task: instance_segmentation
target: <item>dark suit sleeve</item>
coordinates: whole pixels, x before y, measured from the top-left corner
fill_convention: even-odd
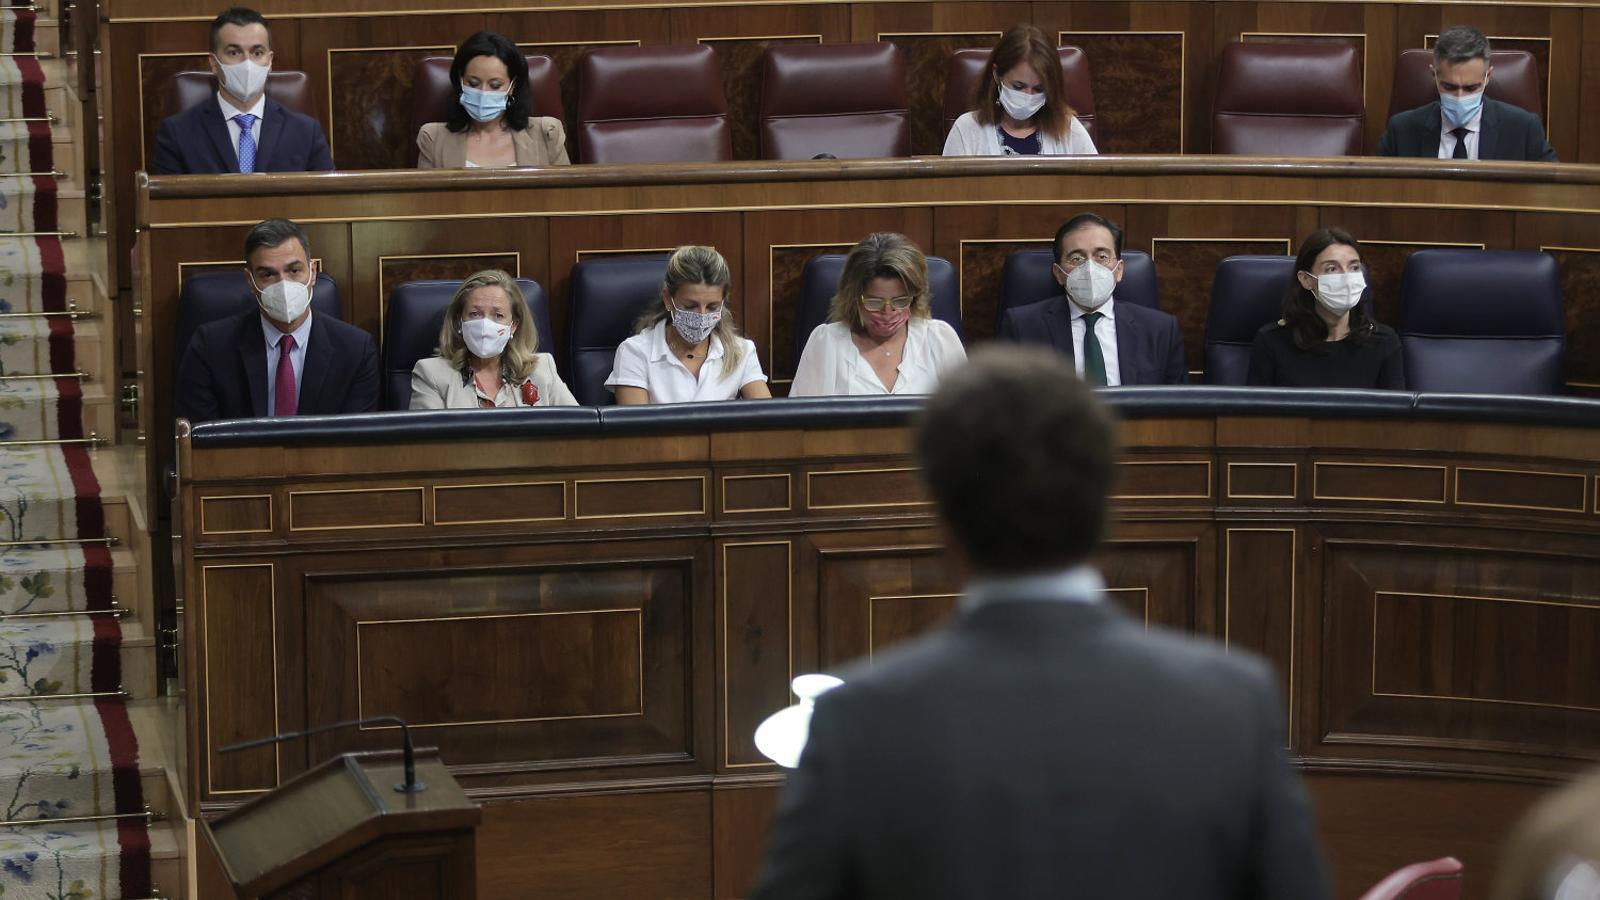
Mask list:
[[[1398,115],[1390,118],[1377,147],[1376,156],[1394,157],[1399,155],[1397,128]]]
[[[215,376],[209,356],[205,328],[195,331],[179,365],[176,377],[177,391],[175,401],[175,412],[177,417],[189,419],[193,423],[212,421],[222,418],[215,388]]]
[[[768,847],[752,900],[822,900],[855,896],[854,863],[843,805],[851,799],[840,770],[847,757],[839,745],[844,729],[838,720],[836,703],[820,697],[810,724],[809,738],[798,769],[790,774],[779,806],[768,832]]]
[[[1258,333],[1253,340],[1246,382],[1249,386],[1278,386],[1275,360],[1263,335]]]
[[[330,171],[335,168],[326,138],[321,126],[316,120],[311,119],[311,147],[307,164],[307,171]]]
[[[1021,342],[1014,326],[1011,310],[1006,310],[1001,316],[997,329],[995,339],[1000,341]]]
[[[352,377],[343,412],[348,413],[375,412],[378,408],[379,378],[378,357],[375,342],[363,331],[361,343],[357,349],[357,361],[352,373]]]
[[[1254,888],[1247,896],[1264,900],[1291,898],[1298,900],[1328,900],[1330,894],[1310,806],[1303,784],[1289,765],[1286,749],[1287,743],[1279,687],[1263,667],[1254,673],[1251,695],[1257,711],[1261,763],[1256,768],[1260,778],[1253,809],[1252,833],[1255,862]]]
[[[1537,119],[1530,115],[1531,120],[1526,137],[1526,159],[1536,161],[1555,162],[1559,161],[1553,147],[1549,144]]]
[[[179,148],[179,140],[173,127],[174,119],[169,117],[160,123],[153,152],[148,162],[149,174],[160,175],[186,174]]]
[[[1175,385],[1189,384],[1189,377],[1182,331],[1175,318],[1168,321],[1167,358],[1165,362],[1164,384]]]

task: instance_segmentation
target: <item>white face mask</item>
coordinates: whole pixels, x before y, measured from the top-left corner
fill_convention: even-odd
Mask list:
[[[1317,285],[1315,293],[1319,303],[1330,312],[1342,315],[1355,307],[1359,302],[1366,287],[1366,283],[1362,271],[1343,273],[1332,273],[1315,276]]]
[[[498,322],[485,318],[469,319],[462,322],[461,333],[469,351],[476,357],[483,359],[494,358],[501,354],[514,333],[511,323]]]
[[[252,101],[263,91],[270,71],[270,65],[262,65],[248,59],[234,64],[223,64],[220,59],[216,61],[222,73],[224,88],[235,97],[247,102]]]
[[[671,311],[672,324],[682,339],[691,345],[698,344],[709,336],[720,320],[722,312],[700,312],[673,307]]]
[[[1065,280],[1065,290],[1074,304],[1087,311],[1093,311],[1104,305],[1111,298],[1116,286],[1115,267],[1107,267],[1091,260],[1079,265],[1067,273]]]
[[[273,321],[285,324],[291,324],[307,311],[313,294],[309,285],[288,279],[283,279],[260,290],[259,305],[264,314]]]
[[[1047,97],[1044,93],[1031,94],[1017,90],[1005,85],[1000,85],[999,99],[1002,106],[1010,117],[1019,120],[1027,120],[1034,116],[1047,102]]]

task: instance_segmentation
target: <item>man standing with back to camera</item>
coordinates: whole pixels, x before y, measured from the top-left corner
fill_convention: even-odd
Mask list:
[[[1328,894],[1307,797],[1288,763],[1279,689],[1266,664],[1254,656],[1137,623],[1104,598],[1101,577],[1086,561],[1102,539],[1115,460],[1113,421],[1072,369],[1045,350],[1011,348],[981,352],[940,385],[916,427],[915,449],[958,568],[970,574],[960,611],[946,627],[891,650],[817,701],[805,752],[784,793],[755,895],[760,900],[799,898],[1083,898],[1087,900],[1324,900]]]

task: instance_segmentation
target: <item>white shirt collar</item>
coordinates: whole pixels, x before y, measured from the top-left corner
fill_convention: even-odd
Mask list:
[[[1114,321],[1116,317],[1114,310],[1116,302],[1112,297],[1094,312],[1100,312],[1105,320]],[[1088,314],[1068,297],[1067,302],[1071,315],[1071,320],[1075,322]]]
[[[267,351],[271,352],[277,348],[284,334],[265,315],[261,315],[261,320]],[[305,350],[314,313],[308,309],[308,313],[304,321],[291,333],[295,340],[296,349]]]
[[[264,114],[266,96],[264,90],[250,109],[240,109],[234,106],[226,100],[224,94],[219,90],[216,96],[225,121],[231,121],[235,116],[248,113],[255,116],[258,123]]]
[[[666,329],[671,327],[670,316],[657,322],[650,333],[650,352],[649,357],[651,361],[670,360],[677,360],[668,343]],[[719,338],[714,332],[710,338],[708,353],[706,357],[707,361],[718,359],[724,355],[724,349]]]
[[[1020,600],[1029,601],[1100,602],[1105,585],[1101,576],[1091,565],[1083,564],[1065,570],[1017,576],[994,576],[978,579],[970,584],[961,599],[962,609],[971,609],[992,601]]]

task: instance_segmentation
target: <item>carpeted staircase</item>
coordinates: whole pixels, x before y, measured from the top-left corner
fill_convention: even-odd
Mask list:
[[[0,192],[0,900],[126,900],[153,897],[150,797],[164,787],[163,775],[144,766],[130,710],[155,694],[149,608],[127,543],[137,528],[126,491],[105,489],[115,450],[98,448],[116,435],[108,398],[115,379],[103,293],[73,289],[93,284],[89,269],[81,167],[74,164],[73,131],[74,106],[64,61],[42,36],[57,39],[52,5],[0,9],[0,54],[46,52],[50,57],[0,55]]]

